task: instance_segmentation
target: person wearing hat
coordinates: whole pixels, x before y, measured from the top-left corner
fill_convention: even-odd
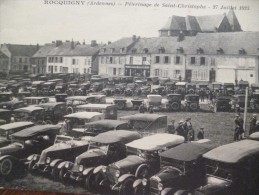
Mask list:
[[[175,134],[175,124],[174,126],[175,121],[173,118],[171,121],[171,125],[170,123],[167,127],[167,133],[171,134]]]
[[[200,128],[199,133],[198,131],[197,138],[198,140],[203,139],[204,139],[204,128],[202,128],[204,127]]]
[[[150,114],[154,113],[153,106],[154,105],[150,105],[149,110],[148,108],[149,113],[152,113]]]
[[[244,122],[242,118],[239,114],[236,114],[235,120],[234,121],[235,125],[234,136],[234,141],[240,140],[242,137],[242,135],[244,132],[243,126]]]
[[[257,120],[256,123],[254,130],[254,132],[259,132],[259,120]]]
[[[252,118],[250,120],[250,124],[249,135],[255,132],[255,130],[257,119],[257,115],[255,114],[253,114]]]
[[[184,121],[182,119],[178,124],[178,125],[175,130],[175,134],[178,135],[182,136],[186,139],[184,140],[187,140],[187,136],[188,132],[187,133],[186,129],[184,125]]]
[[[144,102],[142,102],[142,103],[139,107],[139,113],[145,113],[146,108],[145,107]]]

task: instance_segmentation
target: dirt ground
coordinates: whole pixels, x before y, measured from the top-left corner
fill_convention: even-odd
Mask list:
[[[204,104],[200,106],[202,110],[199,112],[185,112],[163,113],[160,114],[166,114],[168,117],[168,121],[175,118],[176,124],[182,119],[186,119],[187,117],[191,117],[191,121],[194,129],[197,133],[200,127],[204,127],[205,137],[211,140],[216,145],[220,145],[229,143],[233,141],[234,127],[234,121],[235,113],[231,112],[223,112],[213,113],[209,111],[207,105]],[[91,193],[87,192],[82,188],[78,186],[75,187],[71,185],[65,186],[61,183],[55,182],[45,177],[39,176],[34,176],[27,174],[26,176],[20,179],[16,179],[10,182],[0,182],[0,187],[6,188],[25,189],[44,191],[53,191],[70,193],[87,194]],[[132,114],[137,113],[137,111],[119,111],[119,116],[131,115]],[[247,121],[252,115],[252,113],[248,113]],[[247,124],[247,132],[249,128],[249,121]]]

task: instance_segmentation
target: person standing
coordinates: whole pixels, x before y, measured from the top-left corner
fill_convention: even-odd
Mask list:
[[[259,132],[259,120],[257,120],[255,127],[254,131],[255,130],[254,132]]]
[[[204,128],[200,128],[200,129],[197,135],[197,139],[199,140],[204,139]]]
[[[187,134],[186,129],[184,125],[184,121],[182,120],[181,120],[178,125],[176,129],[175,130],[175,134],[178,135],[183,136],[185,139],[186,142],[187,138]]]
[[[235,124],[234,141],[240,140],[242,137],[242,135],[244,132],[243,126],[244,122],[240,115],[238,114],[237,113],[234,121]]]
[[[252,118],[250,120],[250,124],[249,135],[255,132],[255,130],[257,119],[257,115],[255,114],[253,114]]]
[[[175,134],[175,124],[174,126],[175,120],[172,119],[171,122],[172,123],[167,126],[167,133],[171,134]]]
[[[139,113],[145,113],[145,107],[143,102],[139,107]]]
[[[149,109],[149,113],[152,113],[150,114],[154,113],[153,106],[154,105],[150,105]]]

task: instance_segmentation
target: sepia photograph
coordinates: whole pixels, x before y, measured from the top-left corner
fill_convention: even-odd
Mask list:
[[[0,194],[7,195],[67,195],[235,195],[259,195],[259,0],[58,0],[0,0]]]

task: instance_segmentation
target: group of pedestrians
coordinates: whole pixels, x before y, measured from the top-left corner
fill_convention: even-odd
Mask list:
[[[147,108],[149,109],[146,109],[146,107],[144,103],[144,101],[139,107],[139,113],[145,113],[147,111],[147,112],[152,114],[153,113],[154,113],[153,105],[151,105]]]

